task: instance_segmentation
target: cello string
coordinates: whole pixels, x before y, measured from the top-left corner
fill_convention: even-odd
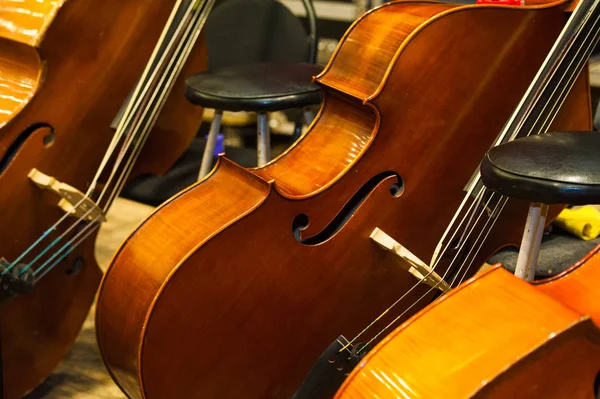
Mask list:
[[[452,284],[456,281],[457,278],[462,272],[463,274],[458,283],[457,286],[462,284],[468,273],[472,265],[477,254],[478,254],[490,233],[494,225],[498,219],[507,202],[509,198],[505,197],[501,197],[502,204],[497,213],[494,217],[492,225],[488,229],[483,238],[477,242],[479,245],[476,251],[475,251],[471,260],[467,265],[466,261],[460,266],[459,270],[453,279]]]
[[[580,55],[581,51],[590,51],[591,45],[588,40],[592,32],[597,32],[598,24],[598,18],[593,28],[587,31],[585,38],[582,42],[576,49],[576,56],[571,58],[571,62],[568,66],[567,71],[571,70],[574,60],[581,60]],[[532,129],[533,131],[538,119],[545,115],[547,116],[546,121],[551,118],[553,119],[552,114],[548,114],[546,108],[551,105],[553,108],[551,112],[555,112],[555,108],[560,107],[564,99],[558,104],[550,100],[544,104],[541,112],[537,113],[537,118]],[[461,212],[465,202],[471,195],[471,190],[468,190],[466,195],[441,239],[440,244],[444,241],[446,236],[452,229],[456,219]],[[503,142],[510,129],[505,128],[496,141],[494,145],[495,146]],[[528,121],[536,107],[530,106],[522,119]],[[544,83],[543,88],[539,93],[546,93],[551,82],[551,79],[546,79]],[[515,132],[509,140],[509,141],[515,138],[525,122],[521,122],[515,130]],[[569,52],[577,40],[572,40],[564,50],[563,53]],[[562,83],[563,78],[568,76],[566,73],[560,76],[560,83],[554,86],[555,90],[559,87],[564,87]],[[474,179],[478,183],[480,180],[479,170],[477,170]],[[433,255],[432,264],[437,258],[437,251]],[[582,27],[576,35],[581,36]],[[507,125],[514,121],[514,116],[513,116]],[[470,188],[474,188],[477,184],[473,184]],[[585,57],[581,62],[586,62]],[[588,17],[587,21],[592,17]],[[536,97],[541,97],[541,94]],[[532,133],[530,131],[528,135]]]
[[[180,48],[183,39],[182,31],[185,30],[184,25],[189,25],[189,18],[193,15],[197,2],[193,1],[188,6],[182,18],[175,31],[170,38],[167,48],[163,51],[157,65],[144,88],[143,94],[139,99],[136,110],[131,115],[127,129],[137,133],[135,137],[132,136],[123,147],[118,160],[113,166],[108,181],[112,181],[115,174],[122,162],[126,153],[130,149],[134,139],[138,138],[137,135],[143,136],[146,132],[140,128],[145,123],[144,116],[147,112],[148,108],[152,106],[152,102],[159,92],[164,91],[166,88],[161,86],[164,82],[166,70],[165,63],[172,63],[177,54],[177,48]],[[109,186],[109,184],[106,184],[99,197],[101,199]],[[153,90],[148,98],[149,92],[153,86],[161,87]],[[157,48],[162,47],[158,44]],[[165,30],[170,29],[167,26]],[[177,8],[174,13],[178,12]]]
[[[161,43],[165,42],[169,28],[174,22],[177,12],[182,5],[183,0],[177,0],[156,45],[137,85],[136,86],[132,95],[133,100],[128,102],[124,115],[117,126],[117,131],[126,131],[134,115],[140,107],[140,103],[147,94],[149,87],[148,80],[153,80],[156,72],[155,64],[160,64],[163,60],[168,48],[171,46],[175,34],[171,37],[167,45],[167,49],[162,52],[161,57],[157,60],[161,47]],[[110,155],[104,157],[93,180],[94,184],[101,178],[102,171],[106,168],[116,145],[111,148]],[[87,192],[91,194],[91,189]]]
[[[197,20],[190,28],[187,33],[193,36],[185,41],[186,44],[181,55],[177,57],[178,63],[172,67],[173,71],[168,74],[169,80],[167,83],[168,91],[171,90],[176,82],[176,77],[184,66],[185,61],[193,49],[196,41],[201,32],[201,28],[207,20],[209,12],[214,3],[214,0],[208,0],[205,4],[206,9],[202,11]],[[136,146],[134,150],[134,156],[129,160],[109,198],[108,203],[112,203],[125,184],[126,179],[138,158],[142,147],[147,139],[148,135],[144,135],[144,137]],[[165,98],[161,98],[158,103],[162,104],[158,107],[153,107],[149,125],[152,126],[156,121],[165,102]],[[163,97],[167,96],[163,92]]]
[[[454,228],[453,233],[441,250],[435,258],[431,265],[434,270],[449,249],[454,239],[462,229],[463,232],[459,241],[457,250],[460,250],[461,244],[466,239],[464,231],[467,231],[473,220],[476,211],[481,202],[486,191],[486,187],[481,186],[479,191],[475,197],[466,196],[463,200],[468,199],[472,199],[471,204],[467,210],[464,217],[463,217],[458,225]],[[468,221],[463,229],[463,222],[468,219]],[[453,220],[456,220],[456,213]],[[447,229],[447,232],[452,231]]]
[[[547,131],[564,103],[588,59],[588,56],[597,43],[599,34],[600,16],[593,21],[592,28],[586,32],[581,45],[576,49],[576,53],[570,59],[566,69],[567,72],[558,76],[558,82],[550,86],[551,92],[549,97],[549,101],[543,104],[542,110],[538,113],[531,130],[527,132],[526,137],[535,134],[541,134]],[[476,253],[469,263],[470,267],[474,261]],[[502,212],[504,206],[499,210]],[[460,282],[466,277],[466,272],[465,275]]]
[[[430,287],[425,293],[414,302],[406,309],[402,312],[380,331],[371,338],[364,346],[365,349],[380,336],[388,330],[394,325],[412,309],[416,304],[420,302],[430,294],[434,290],[439,286],[440,282],[437,282],[434,286]],[[450,269],[448,269],[444,275],[443,280],[446,276],[446,275]],[[425,277],[426,278],[433,273],[433,270]],[[493,223],[498,219],[496,218]]]
[[[110,204],[118,194],[125,183],[126,176],[128,175],[139,156],[141,150],[150,132],[150,128],[155,122],[164,106],[167,94],[175,84],[177,76],[183,67],[187,58],[193,49],[195,42],[200,34],[202,25],[204,24],[215,0],[209,0],[203,4],[203,9],[198,13],[196,18],[189,23],[183,38],[169,66],[168,66],[161,82],[167,88],[159,93],[158,105],[145,108],[151,113],[148,118],[147,111],[144,117],[146,122],[143,128],[142,138],[136,143],[132,154],[125,167],[121,173],[113,190],[109,197],[108,204]],[[102,192],[102,196],[106,193]]]
[[[47,247],[39,254],[34,259],[21,273],[22,273],[34,263],[50,249],[53,247],[81,221],[89,215],[90,211],[88,211],[68,228],[61,236],[51,242],[49,246]],[[35,243],[10,265],[5,271],[5,273],[9,271],[15,265],[22,260],[24,256],[28,253],[37,245],[41,242],[43,238],[56,229],[61,222],[67,219],[71,214],[67,212],[57,223],[47,230],[47,233],[43,235],[42,239],[38,239]],[[132,118],[132,112],[127,112],[131,115],[121,119],[121,123],[120,136],[126,127],[123,125],[130,122]],[[127,130],[131,133],[128,135],[129,139],[126,143],[125,147],[127,147],[133,138],[135,130],[129,129]],[[122,154],[126,153],[122,149],[115,165],[117,168],[122,160]],[[147,84],[145,90],[140,90],[144,79],[141,79],[136,92],[138,93],[147,91]],[[139,104],[140,100],[135,101],[130,101],[128,109],[130,110],[133,104]],[[75,209],[83,203],[86,198],[84,197],[75,205]],[[172,46],[173,41],[176,37],[174,35],[167,47],[167,49]],[[148,65],[150,66],[155,63],[155,60],[151,60]],[[104,158],[110,158],[112,154],[107,153]],[[154,78],[156,74],[156,70],[154,70],[151,77]],[[163,33],[163,38],[165,37],[164,33],[168,30],[167,26]],[[166,57],[164,52],[161,61]],[[160,47],[162,45],[157,45],[155,50]],[[106,184],[110,186],[110,179]],[[94,181],[92,185],[96,186],[96,181]],[[148,67],[146,71],[147,73],[150,69]],[[110,149],[114,151],[114,146]],[[178,11],[175,8],[174,11]],[[181,31],[181,28],[177,29]],[[99,175],[102,172],[98,172]],[[172,22],[173,18],[170,19]]]
[[[87,232],[89,232],[86,236],[90,234],[97,229],[100,225],[100,223],[94,223],[99,219],[99,215],[97,218],[92,220],[91,223],[85,225],[84,228],[79,231],[74,235],[72,239],[68,240],[65,244],[56,251],[35,270],[32,275],[36,276],[42,270],[48,266],[53,261],[58,258],[56,262],[52,263],[52,266],[54,266],[68,256],[72,252],[69,247],[73,244],[73,242]],[[49,267],[46,271],[50,271],[53,267]],[[30,263],[27,267],[31,267]]]
[[[522,98],[517,107],[503,128],[492,147],[496,146],[502,143],[510,131],[514,132],[511,136],[508,141],[514,139],[516,135],[522,128],[525,120],[529,118],[533,109],[532,104],[539,100],[540,94],[544,92],[547,88],[549,78],[542,76],[543,71],[550,62],[550,58],[548,56],[535,76],[532,83],[541,79],[541,88],[536,96],[534,89],[535,85],[531,84]],[[452,229],[456,219],[461,213],[468,198],[472,196],[472,192],[474,188],[480,181],[480,174],[478,169],[470,181],[465,197],[440,240],[438,247],[441,246],[447,235]],[[549,53],[550,54],[556,53],[559,49],[559,44],[567,34],[567,30],[576,23],[576,19],[571,17],[565,26]],[[573,35],[575,38],[567,43],[563,51],[569,51],[577,41],[576,38],[580,35],[584,25],[589,20],[589,16],[580,25]],[[577,6],[573,13],[578,15],[583,2],[580,2]],[[437,257],[437,248],[432,259],[433,264]],[[533,101],[527,101],[533,95],[534,97]]]
[[[544,112],[540,113],[534,124],[532,131],[527,133],[527,136],[534,134],[541,134],[547,131],[557,115],[569,94],[576,80],[579,76],[587,60],[586,54],[589,54],[595,46],[598,39],[597,29],[600,21],[599,17],[594,24],[593,28],[588,31],[585,38],[584,43],[578,50],[576,55],[572,58],[567,69],[570,73],[566,73],[560,76],[560,80],[555,86],[550,96],[555,100],[547,102],[543,109]],[[548,112],[547,104],[552,104],[551,108]],[[469,267],[474,261],[474,257],[469,264]]]
[[[73,243],[73,241],[78,237],[76,237],[60,249],[58,253],[65,251],[68,247],[71,251],[75,247],[77,246],[75,245],[68,245]],[[56,257],[54,257],[50,259],[39,268],[36,272],[36,273],[40,272],[38,271],[49,264],[48,263],[53,259]],[[125,150],[120,153],[124,154],[126,150],[126,148]],[[129,144],[124,147],[129,147]],[[110,186],[107,183],[106,187]],[[50,266],[51,267],[55,266],[54,265],[54,264]],[[182,64],[185,61],[181,61]],[[84,232],[80,232],[81,234]],[[88,226],[86,229],[89,228]]]
[[[492,217],[487,220],[485,228],[480,232],[476,242],[480,241],[480,244],[473,256],[471,262],[463,262],[451,284],[455,282],[457,277],[460,276],[465,265],[470,264],[474,261],[476,253],[477,253],[485,241],[491,230],[493,226],[496,222],[507,201],[507,199],[502,200],[501,196],[501,201],[497,203],[492,213]],[[397,322],[400,318],[404,316],[408,310],[425,297],[434,287],[431,288],[431,289],[414,303],[406,310],[403,312],[381,331],[372,338],[367,344],[368,345],[374,340],[376,339],[384,332]],[[350,342],[353,342],[364,333],[364,331],[372,327],[372,325],[390,310],[388,307],[381,315],[356,337]],[[544,104],[544,106],[541,113],[537,115],[537,119],[533,122],[537,124],[537,120],[541,117],[541,114],[547,114],[547,109],[548,104]],[[544,87],[540,92],[546,95],[548,86],[550,79],[546,79]],[[468,240],[465,240],[461,246],[461,250],[457,251],[457,253],[451,264],[453,264],[458,257],[458,256],[462,251],[462,249]],[[533,111],[534,107],[529,107],[528,111],[527,116],[524,120],[530,120],[530,116],[532,111]],[[475,248],[473,245],[467,255],[467,259],[469,259]],[[567,71],[572,71],[573,59],[568,66]],[[406,293],[395,303],[390,307],[394,306],[406,296]],[[421,282],[430,275],[434,271],[435,265],[431,272],[421,280]],[[452,268],[448,268],[444,274],[444,280],[447,273]],[[492,223],[487,229],[488,222],[492,219]],[[480,238],[485,231],[486,233],[482,241]],[[466,276],[468,269],[469,268],[465,268],[464,276]],[[502,137],[498,140],[501,141],[505,135],[503,134],[499,136]],[[516,129],[513,138],[519,131],[519,129]],[[577,54],[581,52],[581,47],[577,50]],[[500,204],[500,212],[497,212],[497,209]],[[436,267],[438,262],[441,257],[436,260]],[[561,82],[564,78],[562,75],[560,78]],[[480,216],[485,212],[485,208],[481,213]],[[556,92],[556,86],[552,93]],[[414,287],[413,286],[407,293],[411,291]],[[480,176],[476,177],[479,181]],[[472,232],[469,232],[469,238]],[[555,105],[552,110],[556,109]],[[476,187],[474,184],[471,188]],[[576,73],[572,72],[573,76]],[[564,88],[563,92],[567,90]],[[553,103],[550,100],[549,103]],[[531,134],[531,130],[528,134]],[[439,286],[439,283],[435,284]],[[553,99],[556,101],[556,98]],[[464,279],[464,277],[460,280]]]
[[[49,267],[46,268],[40,276],[35,278],[34,283],[35,284],[38,282],[58,264],[66,258],[72,251],[65,250],[63,254]],[[99,223],[91,225],[94,226],[87,230],[87,233],[72,245],[76,247],[78,246],[100,227]],[[36,276],[43,268],[42,266],[32,273]],[[65,244],[68,245],[69,243]]]
[[[542,121],[542,116],[537,118],[534,125],[539,127],[531,132],[528,132],[527,136],[534,134],[540,134],[548,130],[555,117],[564,103],[575,81],[579,76],[580,71],[583,69],[583,65],[587,62],[587,57],[581,57],[580,53],[582,49],[589,52],[595,45],[593,36],[591,42],[586,40],[587,46],[578,51],[579,60],[573,69],[573,62],[569,65],[571,73],[567,76],[567,74],[561,77],[560,81],[555,87],[552,93],[553,98],[556,100],[551,103],[555,104],[550,111],[545,113],[545,117]],[[467,269],[473,264],[476,253],[475,254],[469,263]],[[460,280],[459,285],[466,277],[466,271],[464,275]],[[556,96],[556,88],[561,87],[560,92]],[[500,213],[496,216],[498,218],[504,207],[504,206],[500,209]],[[539,133],[533,133],[533,131],[537,131]],[[483,245],[482,241],[479,248]],[[547,110],[545,106],[543,110]],[[567,82],[564,81],[566,77]],[[589,32],[595,31],[594,29]]]
[[[562,76],[560,80],[552,94],[555,94],[557,87],[563,87],[559,93],[557,101],[552,106],[551,110],[546,115],[538,129],[539,132],[543,132],[547,131],[564,103],[581,72],[584,66],[588,62],[587,57],[582,57],[581,51],[588,55],[596,45],[600,36],[600,15],[591,31],[588,33],[588,37],[586,37],[586,47],[578,51],[576,55],[578,57],[577,62],[573,71],[568,77]],[[542,117],[541,114],[536,121],[536,126]],[[592,36],[589,41],[587,40],[590,34]],[[573,66],[573,60],[569,66]],[[595,35],[591,33],[595,31]],[[566,79],[566,83],[562,82]]]
[[[89,188],[86,195],[73,206],[73,212],[78,208],[88,199],[95,188],[99,177],[106,163],[105,161],[111,157],[118,142],[122,137],[124,131],[122,126],[128,118],[122,118],[116,133],[115,133],[96,175]],[[2,272],[2,275],[8,273],[15,265],[19,263],[36,247],[47,237],[56,230],[59,225],[70,217],[72,213],[65,213],[60,219],[49,228],[31,245]],[[51,242],[50,246],[44,249],[42,255],[46,253],[49,249],[58,243],[56,239]],[[152,63],[152,58],[142,76],[143,79],[147,75]],[[126,111],[129,115],[134,102],[130,100]],[[136,87],[135,93],[139,93],[143,80],[142,78],[139,83]],[[171,14],[168,22],[172,23],[175,13],[176,7]],[[161,41],[167,33],[167,27],[162,31]],[[155,56],[159,46],[156,46],[153,56]],[[178,0],[176,6],[179,6],[182,0]]]
[[[550,99],[543,106],[541,112],[538,113],[532,130],[527,132],[527,136],[531,135],[539,123],[540,118],[546,116],[541,126],[539,127],[538,134],[551,124],[558,111],[557,109],[561,107],[580,71],[573,68],[573,63],[577,60],[577,67],[583,67],[587,57],[581,57],[580,53],[586,49],[585,43],[588,43],[587,49],[590,49],[594,44],[585,40],[583,45],[577,49],[577,57],[573,57],[567,67],[568,73],[559,76],[559,81],[550,94]],[[491,217],[477,237],[476,243],[480,243],[478,247],[472,246],[467,256],[467,260],[471,258],[470,262],[463,262],[450,284],[453,285],[458,277],[462,274],[460,281],[462,283],[468,272],[469,268],[464,266],[472,265],[476,256],[498,219],[508,200],[508,198],[501,196],[501,199],[495,207]],[[440,283],[438,282],[416,301],[372,338],[365,346],[369,345],[392,326],[400,319],[414,306],[429,294]],[[555,94],[558,87],[562,87],[557,98]],[[550,81],[549,79],[544,89],[543,94],[547,89]],[[492,224],[487,227],[489,220],[492,220]],[[562,82],[566,79],[568,81],[566,85]],[[422,281],[428,277],[433,271],[431,271]],[[552,107],[550,111],[547,110],[548,106]],[[585,39],[589,37],[590,33],[589,31]],[[484,238],[480,237],[485,232]],[[533,107],[529,111],[531,114]],[[516,136],[517,130],[513,136]],[[496,209],[500,206],[499,210]]]
[[[77,235],[64,245],[59,250],[52,258],[48,260],[36,270],[34,274],[38,273],[45,267],[49,266],[47,270],[39,277],[41,278],[60,262],[65,257],[90,235],[95,229],[99,227],[99,224],[92,228],[93,224],[87,224],[82,231],[80,231]],[[203,21],[193,26],[199,30],[191,40],[195,40],[200,33],[199,29],[207,17],[210,6],[208,9],[204,8],[201,12],[204,13]],[[194,43],[187,42],[186,46],[186,52],[188,56],[193,47]],[[170,72],[169,84],[171,88],[173,83],[174,85],[175,77]],[[177,57],[179,68],[185,64],[185,60],[182,60],[181,57]],[[76,242],[74,241],[89,229],[93,229],[90,232]],[[62,252],[66,253],[56,260],[53,264],[49,265],[50,262],[58,256]],[[154,114],[158,114],[156,107],[152,107]],[[141,148],[139,140],[135,148]],[[213,4],[215,0],[209,0],[209,4]],[[162,100],[167,94],[163,91]],[[191,29],[188,27],[188,34]],[[117,187],[113,192],[118,191]],[[139,150],[137,150],[138,156],[139,154]],[[128,164],[132,164],[131,160]],[[99,220],[97,218],[93,221]]]
[[[348,347],[352,345],[365,333],[370,329],[382,318],[401,302],[414,290],[421,284],[435,271],[435,267],[432,267],[429,272],[420,279],[417,279],[417,282],[403,294],[394,302],[387,308],[376,318],[370,323],[351,340],[348,342]],[[443,280],[446,276],[446,275],[450,269],[447,269],[442,278]],[[436,288],[440,283],[435,283]],[[492,197],[490,197],[489,203]]]
[[[174,62],[176,54],[171,54],[171,50],[177,51],[177,49],[181,47],[183,38],[180,37],[183,25],[189,23],[189,18],[192,13],[195,3],[191,3],[186,12],[185,18],[178,27],[177,32],[173,37],[171,42],[180,42],[175,45],[175,49],[171,48],[163,53],[160,66],[154,72],[152,78],[152,82],[156,81],[155,85],[162,88],[160,89],[151,90],[150,97],[144,95],[144,97],[135,113],[135,117],[130,128],[134,131],[138,133],[140,137],[136,136],[138,144],[143,135],[147,134],[147,130],[143,128],[147,122],[145,118],[149,108],[154,105],[154,101],[161,91],[166,89],[162,86],[167,78],[166,73],[169,66],[165,66],[163,61],[169,56],[168,65]],[[133,136],[126,144],[110,174],[108,180],[112,182],[127,152],[131,147],[133,143]],[[110,186],[106,184],[99,196],[98,203],[103,198]],[[148,90],[153,85],[148,85]],[[160,74],[160,77],[156,77]]]
[[[482,228],[474,242],[473,245],[469,246],[469,251],[466,255],[457,272],[452,280],[451,285],[455,283],[458,277],[463,273],[463,276],[460,280],[459,284],[462,283],[480,250],[486,240],[504,208],[508,200],[507,197],[500,196],[500,198],[490,219],[493,222],[488,226],[487,224]],[[467,260],[471,258],[471,262]]]
[[[188,35],[191,30],[192,38],[186,41],[186,46],[183,51],[183,54],[177,59],[181,60],[174,67],[175,72],[169,73],[170,79],[168,83],[169,91],[176,82],[175,77],[183,67],[184,61],[189,55],[193,49],[194,44],[201,31],[201,26],[203,26],[206,21],[208,14],[214,3],[214,0],[209,0],[205,5],[205,10],[203,10],[195,24],[188,31]],[[118,185],[110,196],[109,203],[112,202],[124,184],[124,177],[128,174],[139,155],[139,149],[135,149],[136,154],[129,162],[119,180]],[[149,123],[152,125],[158,116],[160,110],[156,108],[153,108],[153,113],[150,117],[151,122]],[[138,145],[139,148],[143,143],[143,142]]]

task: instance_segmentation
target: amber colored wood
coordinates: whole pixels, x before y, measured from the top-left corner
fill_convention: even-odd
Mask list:
[[[43,40],[44,35],[56,16],[59,10],[66,0],[2,0],[0,3],[0,37],[35,47]]]
[[[594,381],[600,369],[600,331],[587,315],[572,309],[555,298],[544,294],[539,288],[528,284],[498,266],[462,285],[421,311],[389,335],[367,355],[349,376],[336,395],[335,399],[377,398],[381,399],[402,398],[568,398],[594,398]],[[596,287],[594,301],[598,302],[600,293]]]
[[[0,257],[12,262],[47,229],[63,215],[56,205],[56,197],[35,187],[26,177],[33,167],[83,191],[88,188],[113,135],[110,125],[144,68],[176,1],[151,0],[68,0],[64,1],[46,0],[0,0],[0,163],[0,226]],[[64,356],[78,333],[92,303],[101,277],[93,252],[95,237],[93,234],[41,281],[33,294],[21,296],[0,308],[0,314],[5,398],[17,399],[41,382]],[[150,154],[143,155],[137,173],[159,173],[177,159],[194,137],[202,111],[196,107],[192,110],[182,94],[183,75],[149,139]],[[184,73],[201,70],[206,64],[204,46],[200,41],[186,65]],[[67,274],[80,261],[84,266],[77,274]],[[56,234],[62,233],[71,223],[64,223]],[[38,254],[36,250],[26,261]],[[51,234],[46,242],[57,236]]]
[[[288,151],[262,168],[246,170],[224,159],[206,179],[182,192],[143,222],[116,254],[104,278],[97,304],[97,334],[104,361],[115,380],[130,398],[201,397],[290,398],[321,353],[339,334],[352,338],[416,282],[413,276],[398,267],[393,255],[380,249],[367,238],[377,226],[427,262],[463,197],[463,188],[520,100],[567,19],[560,2],[543,7],[445,6],[428,2],[391,2],[366,14],[350,28],[323,74],[317,80],[323,87],[324,103],[307,134]],[[584,73],[561,110],[554,129],[583,130],[591,128],[589,85]],[[293,220],[305,213],[310,223],[299,235],[309,238],[324,230],[354,195],[375,176],[381,176],[342,226],[328,226],[334,232],[316,245],[301,243],[293,236]],[[517,216],[490,235],[487,245],[472,265],[481,265],[491,251],[521,236],[528,204],[513,203]],[[419,286],[364,336],[366,340],[406,309],[403,321],[430,301],[431,295],[417,302],[427,289]],[[399,196],[390,195],[390,186],[398,181],[395,173],[402,177],[405,191]],[[349,45],[356,58],[344,55]],[[361,69],[364,63],[377,67]]]
[[[582,260],[564,272],[551,278],[539,281],[534,283],[540,291],[567,305],[577,312],[590,315],[593,321],[600,326],[600,301],[597,296],[598,281],[600,281],[600,245],[592,251]]]
[[[43,73],[43,69],[38,55],[34,48],[15,42],[0,38],[0,69],[2,73],[0,77],[0,128],[6,125],[20,110],[24,108],[35,94],[41,82]]]

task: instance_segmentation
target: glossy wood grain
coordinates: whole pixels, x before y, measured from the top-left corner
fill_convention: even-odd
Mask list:
[[[67,0],[0,0],[0,37],[35,47],[42,41],[44,35],[56,16],[59,10]]]
[[[37,91],[41,82],[43,74],[43,70],[42,63],[37,52],[34,48],[12,41],[0,38],[0,70],[2,73],[0,76],[0,128],[2,128],[22,110],[33,97]]]
[[[317,80],[323,87],[324,101],[320,112],[302,140],[266,166],[248,171],[223,161],[205,180],[179,194],[149,217],[121,247],[104,277],[97,306],[97,333],[104,360],[117,382],[131,398],[200,397],[289,398],[320,355],[340,333],[350,339],[415,284],[415,278],[398,266],[395,258],[369,241],[370,232],[379,227],[422,259],[428,260],[464,195],[463,188],[521,98],[567,19],[561,4],[538,8],[452,7],[422,2],[391,2],[367,14],[344,38],[329,66]],[[584,73],[562,109],[554,129],[589,129],[591,121],[589,86]],[[405,319],[431,300],[424,287],[417,287],[362,338],[368,339],[403,311]],[[513,203],[518,216],[489,237],[489,252],[521,235],[526,204]],[[300,241],[293,234],[294,220],[308,219],[308,225],[298,233],[302,239],[318,237],[312,241]],[[399,176],[404,184],[402,195],[389,195]],[[349,45],[360,63],[343,55]],[[484,251],[472,265],[480,265],[489,254]],[[380,21],[377,13],[385,13],[385,24],[369,22]],[[360,69],[366,60],[377,69]],[[359,27],[365,23],[371,30],[370,35]]]
[[[558,398],[594,398],[594,381],[600,369],[600,331],[586,314],[578,312],[500,268],[495,268],[454,290],[420,312],[388,336],[367,355],[349,376],[336,395],[336,399],[386,398]],[[597,288],[594,300],[598,301],[600,292]]]
[[[0,20],[4,29],[0,43],[0,82],[9,82],[0,86],[1,125],[5,124],[0,130],[0,227],[0,257],[13,261],[64,214],[56,207],[56,196],[40,190],[26,177],[33,167],[86,192],[114,133],[111,123],[139,77],[176,2],[172,0],[138,0],[125,2],[118,0],[67,0],[57,10],[58,1],[0,1]],[[95,295],[101,276],[93,256],[94,234],[68,256],[39,283],[34,293],[20,296],[2,307],[0,313],[5,398],[20,398],[44,379],[67,352],[80,329]],[[202,110],[189,105],[182,94],[183,75],[169,101],[148,141],[152,154],[142,155],[136,173],[159,173],[178,158],[195,135]],[[183,74],[204,69],[206,62],[205,48],[200,40],[186,65]],[[41,36],[31,35],[27,40],[23,37],[36,22],[41,26],[51,20]],[[72,226],[70,220],[48,237],[46,244]],[[25,258],[26,263],[39,253],[42,246]],[[75,265],[83,265],[79,272],[71,273]],[[49,251],[38,265],[54,253]],[[12,36],[5,31],[12,26]],[[66,237],[71,238],[76,231],[71,231]],[[9,17],[24,14],[22,19]],[[29,14],[24,7],[32,7]]]
[[[540,281],[535,283],[538,289],[546,294],[567,305],[577,312],[590,315],[595,323],[600,327],[600,301],[597,294],[598,286],[600,279],[600,245],[592,251],[582,260],[564,272],[551,278]]]

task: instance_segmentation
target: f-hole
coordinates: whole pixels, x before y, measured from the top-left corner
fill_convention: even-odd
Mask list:
[[[327,226],[321,231],[314,236],[303,239],[301,237],[301,231],[307,228],[310,222],[309,216],[303,213],[296,216],[292,223],[292,231],[297,241],[306,245],[317,245],[326,241],[338,232],[348,221],[362,204],[376,188],[380,183],[390,177],[395,176],[396,180],[389,188],[389,194],[396,198],[400,197],[404,191],[404,183],[401,177],[397,172],[387,171],[378,174],[367,181],[350,199]]]
[[[44,145],[48,148],[53,143],[55,135],[53,127],[46,123],[37,123],[30,126],[19,134],[9,147],[0,161],[0,173],[4,172],[19,150],[25,143],[32,134],[41,129],[47,131],[42,140]]]
[[[594,382],[594,396],[596,399],[600,399],[600,371],[599,371],[596,376]]]

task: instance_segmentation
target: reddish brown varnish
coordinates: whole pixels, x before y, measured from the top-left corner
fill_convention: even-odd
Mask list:
[[[87,190],[113,135],[110,125],[144,68],[176,2],[170,0],[0,0],[0,155],[4,168],[0,172],[0,256],[12,261],[63,214],[56,206],[57,199],[50,193],[43,193],[27,179],[28,173],[33,167],[83,191]],[[64,356],[78,333],[92,303],[101,277],[93,252],[95,236],[92,236],[43,279],[33,294],[21,296],[1,307],[0,314],[5,399],[20,398],[44,379]],[[192,140],[201,117],[201,109],[191,106],[183,97],[183,76],[204,68],[206,63],[205,49],[200,44],[193,52],[150,138],[134,173],[162,173],[182,153]],[[85,264],[78,274],[68,275],[78,258]],[[9,155],[18,140],[24,140],[11,160]],[[44,138],[53,134],[54,138],[44,145]]]
[[[597,304],[600,300],[600,291],[597,283],[600,279],[600,257],[595,250],[594,255],[564,275],[538,285],[530,285],[499,267],[489,270],[457,288],[424,309],[393,332],[371,351],[352,372],[336,395],[336,399],[451,398],[555,398],[594,399],[594,381],[600,370],[600,331],[591,319],[598,319]],[[586,287],[586,306],[578,307],[573,304],[585,304],[577,298],[580,287]]]
[[[264,167],[249,171],[223,158],[208,178],[178,195],[151,215],[120,248],[105,276],[97,305],[97,334],[104,359],[115,380],[131,398],[290,398],[317,358],[341,334],[350,339],[417,282],[414,277],[398,267],[395,259],[368,239],[377,226],[427,262],[464,195],[463,188],[525,92],[567,19],[560,2],[533,7],[462,6],[413,1],[388,3],[360,18],[345,35],[327,67],[316,80],[323,87],[324,105],[307,134],[287,152]],[[558,130],[587,130],[591,122],[589,83],[583,73],[552,127]],[[520,239],[528,204],[512,202],[473,265],[480,265],[495,248]],[[418,299],[427,289],[419,286],[366,335],[367,339]],[[327,229],[331,234],[302,244],[292,235],[293,221],[309,218],[310,223],[300,234],[305,239]],[[364,200],[340,226],[335,217],[362,188]],[[401,196],[390,195],[390,188],[398,174],[405,185]],[[428,303],[425,299],[412,308],[406,317]]]

